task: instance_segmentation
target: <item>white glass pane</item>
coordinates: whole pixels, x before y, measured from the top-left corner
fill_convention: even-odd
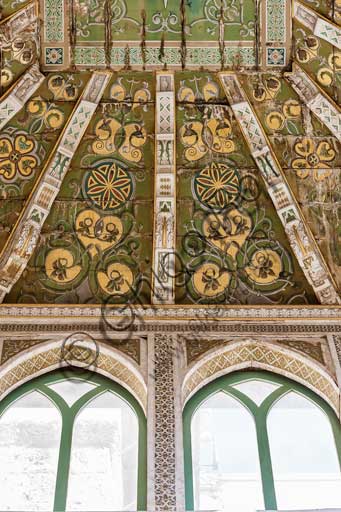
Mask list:
[[[106,392],[93,400],[77,416],[74,427],[72,445],[67,504],[67,510],[72,511],[134,511],[137,507],[137,478],[138,456],[138,420],[132,409],[124,400],[112,393]]]
[[[0,419],[0,511],[52,511],[53,507],[62,421],[59,412],[49,399],[35,390],[14,402],[5,412]]]
[[[193,416],[191,427],[195,510],[218,510],[232,512],[253,512],[264,507],[259,462],[256,434],[254,421],[249,411],[236,400],[223,392],[219,392],[208,399],[203,403]]]
[[[88,392],[97,387],[96,384],[82,380],[76,379],[69,379],[67,380],[63,380],[49,385],[47,386],[60,395],[67,403],[70,407],[80,398]]]
[[[277,389],[279,388],[279,385],[265,381],[259,380],[249,380],[251,381],[246,381],[232,386],[243,393],[247,396],[256,404],[260,406],[267,397]]]
[[[315,404],[297,393],[291,392],[278,401],[271,410],[268,417],[268,431],[278,508],[291,510],[341,507],[341,476],[333,434],[328,418]]]

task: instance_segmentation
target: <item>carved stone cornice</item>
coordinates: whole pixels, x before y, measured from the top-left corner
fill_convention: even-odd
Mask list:
[[[201,320],[218,322],[223,321],[237,321],[241,320],[261,322],[270,321],[298,321],[337,322],[341,323],[341,306],[241,306],[237,307],[229,306],[192,306],[170,305],[166,306],[148,305],[144,306],[134,305],[119,306],[91,305],[27,305],[23,304],[13,305],[1,304],[0,309],[0,325],[11,321],[28,323],[32,321],[44,322],[45,320],[50,323],[52,319],[64,320],[68,322],[86,319],[90,321],[97,321],[104,318],[110,322],[121,319],[126,319],[150,321],[197,321]]]

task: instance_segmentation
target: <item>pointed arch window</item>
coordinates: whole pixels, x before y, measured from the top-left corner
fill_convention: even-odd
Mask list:
[[[212,510],[242,512],[253,512],[257,510],[306,510],[320,508],[341,508],[341,427],[335,413],[323,400],[310,390],[283,377],[263,372],[236,372],[222,377],[207,385],[189,400],[184,409],[184,435],[186,494],[186,510],[207,511]]]
[[[3,462],[0,466],[0,510],[29,512],[64,511],[130,511],[146,509],[146,420],[141,407],[131,394],[116,383],[99,375],[71,370],[67,375],[60,371],[50,373],[25,384],[13,392],[0,403],[0,458]]]

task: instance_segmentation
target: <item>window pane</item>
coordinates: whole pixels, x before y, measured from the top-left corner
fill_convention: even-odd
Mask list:
[[[233,385],[232,387],[240,391],[250,398],[256,405],[260,406],[267,397],[277,389],[279,388],[279,385],[265,381],[259,380],[252,380],[248,381]]]
[[[271,410],[268,417],[268,430],[278,507],[280,509],[296,510],[302,508],[316,508],[341,507],[341,477],[332,430],[327,416],[311,401],[296,393],[291,392],[278,401]]]
[[[76,379],[67,379],[52,384],[48,384],[49,389],[50,388],[62,397],[70,407],[80,398],[88,392],[97,387],[96,384],[82,380]]]
[[[93,400],[78,415],[74,424],[67,502],[67,509],[71,511],[132,511],[137,509],[137,477],[138,455],[138,420],[130,406],[123,400],[111,392],[106,392]]]
[[[193,416],[191,428],[194,488],[195,510],[217,510],[239,512],[253,512],[258,508],[264,508],[255,425],[251,415],[238,401],[223,392],[219,392],[203,403]]]
[[[5,412],[0,419],[0,510],[11,511],[52,511],[53,507],[62,421],[58,411],[49,399],[38,392],[34,391],[14,402]]]

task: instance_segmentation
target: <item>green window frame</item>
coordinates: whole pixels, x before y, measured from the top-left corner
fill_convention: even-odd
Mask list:
[[[216,393],[222,391],[235,398],[250,411],[255,421],[264,500],[266,510],[277,510],[277,505],[269,442],[267,430],[267,417],[273,405],[283,396],[291,391],[297,392],[310,400],[320,408],[328,416],[332,429],[341,471],[341,425],[334,411],[324,400],[311,390],[298,383],[287,378],[264,371],[239,371],[218,378],[202,388],[186,403],[183,414],[183,429],[186,511],[194,511],[194,499],[191,434],[191,424],[193,415],[204,401]],[[273,391],[263,402],[259,408],[250,398],[231,386],[247,380],[261,380],[280,385],[280,387]]]
[[[62,420],[62,427],[54,499],[53,512],[66,512],[68,481],[70,465],[73,429],[75,420],[80,410],[96,397],[107,391],[111,391],[126,402],[130,406],[137,416],[138,422],[138,444],[137,507],[138,511],[146,510],[147,496],[147,425],[144,411],[136,399],[124,387],[104,376],[88,371],[80,371],[74,368],[70,369],[57,370],[31,380],[13,391],[0,402],[0,420],[3,413],[18,399],[32,391],[39,391],[48,398],[60,412]],[[96,388],[87,392],[70,407],[67,404],[61,396],[47,386],[50,384],[69,379],[75,379],[82,380],[96,384]]]

